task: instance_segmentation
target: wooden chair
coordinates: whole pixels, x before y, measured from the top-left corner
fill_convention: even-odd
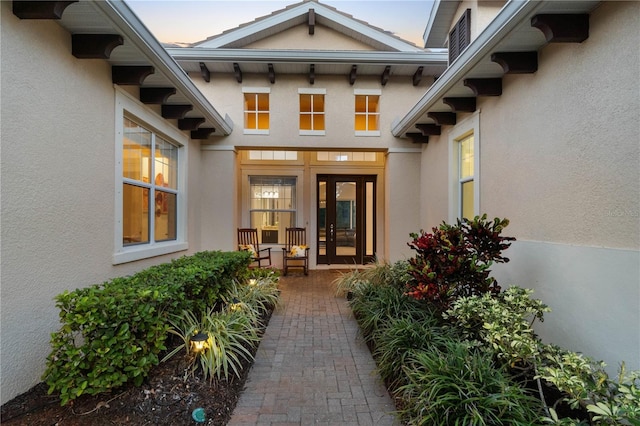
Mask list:
[[[283,249],[283,275],[286,276],[290,267],[302,267],[305,275],[308,275],[308,260],[309,248],[306,243],[306,228],[285,228],[285,246]]]
[[[268,263],[264,266],[271,266],[271,247],[260,249],[258,239],[258,233],[256,228],[238,228],[238,242],[239,250],[247,250],[252,252],[252,257],[253,261],[258,262],[258,267],[262,267],[262,261],[266,261]]]

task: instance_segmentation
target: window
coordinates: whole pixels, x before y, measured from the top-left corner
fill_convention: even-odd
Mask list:
[[[269,98],[270,88],[243,88],[244,100],[244,134],[269,134],[270,118],[269,120],[270,113]]]
[[[356,136],[380,136],[379,113],[379,107],[381,91],[379,90],[358,90],[354,92],[355,96],[355,132]]]
[[[378,161],[378,157],[376,152],[350,151],[321,151],[316,153],[316,160],[324,162],[374,162]]]
[[[449,220],[452,224],[459,218],[473,219],[480,211],[480,194],[479,190],[480,166],[480,115],[478,111],[457,124],[450,132],[449,137],[450,181],[449,192]]]
[[[186,135],[175,128],[126,92],[116,89],[116,143],[115,156],[116,161],[115,180],[116,185],[114,247],[113,263],[118,264],[176,252],[189,249],[185,238],[187,226],[186,215],[186,165],[188,139]]]
[[[474,211],[474,135],[470,134],[459,141],[459,198],[460,196],[459,204],[460,206],[459,217],[471,219],[475,216]]]
[[[250,194],[250,227],[258,229],[260,243],[284,243],[285,233],[285,228],[296,226],[296,177],[287,176],[283,177],[277,176],[249,176]]]
[[[131,119],[125,117],[122,154],[123,178],[122,246],[152,243],[177,239],[177,185],[178,147]]]
[[[463,51],[470,43],[471,31],[471,10],[467,8],[466,10],[453,28],[449,34],[449,64],[451,64]]]
[[[255,161],[294,161],[298,160],[298,151],[266,150],[250,150],[248,153],[248,159]]]
[[[299,89],[299,103],[300,107],[299,120],[299,127],[300,135],[325,135],[325,99],[326,89]]]

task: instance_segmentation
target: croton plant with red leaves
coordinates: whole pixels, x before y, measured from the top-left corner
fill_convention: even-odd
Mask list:
[[[500,236],[501,232],[510,222],[506,219],[496,218],[492,221],[487,221],[486,216],[476,216],[473,220],[459,219],[455,225],[444,223],[429,233],[422,231],[418,234],[411,234],[413,240],[407,244],[416,252],[416,256],[409,260],[409,272],[414,279],[408,286],[406,294],[417,299],[430,301],[438,308],[446,310],[456,298],[487,293],[499,293],[501,289],[494,278],[489,276],[492,263],[505,263],[510,260],[501,254],[503,250],[507,249],[516,238]]]

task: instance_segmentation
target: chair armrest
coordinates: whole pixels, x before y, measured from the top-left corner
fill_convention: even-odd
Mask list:
[[[258,252],[268,251],[270,254],[271,247],[267,247],[267,248],[260,249]]]

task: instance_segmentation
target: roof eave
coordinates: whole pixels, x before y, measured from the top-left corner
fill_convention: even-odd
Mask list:
[[[215,124],[222,135],[230,135],[233,129],[233,123],[228,116],[222,117],[218,111],[214,108],[177,63],[128,6],[125,2],[112,0],[94,2],[95,7],[99,8],[113,23],[148,59],[157,69],[161,71],[194,106],[201,110],[208,120]]]
[[[461,1],[459,0],[435,0],[431,10],[429,18],[423,36],[424,46],[427,48],[441,48],[445,46],[448,34],[449,27],[453,20],[455,14]]]
[[[435,82],[423,96],[405,116],[400,119],[396,119],[392,125],[391,132],[396,137],[400,137],[412,128],[415,122],[439,101],[458,82],[487,54],[525,18],[531,13],[541,7],[542,2],[529,0],[522,2],[509,2],[489,25],[464,51]]]

